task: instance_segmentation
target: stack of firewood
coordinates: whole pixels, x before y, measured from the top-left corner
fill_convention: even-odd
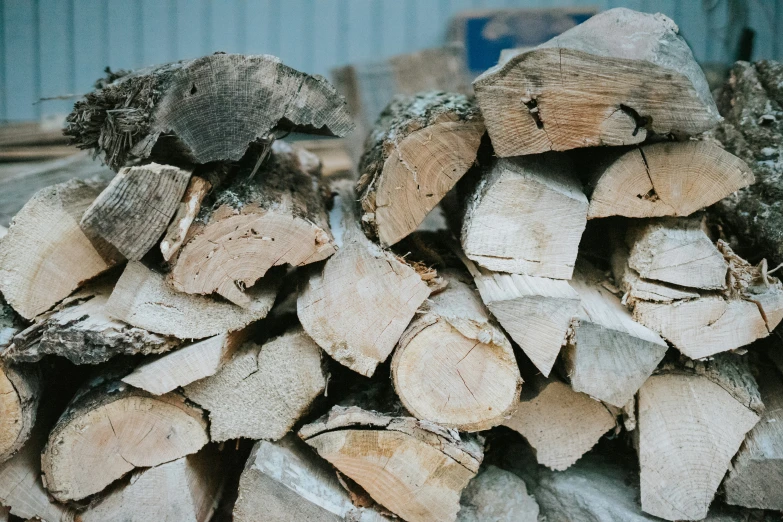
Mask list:
[[[275,521],[334,520],[483,521],[748,520],[783,508],[783,351],[770,335],[783,318],[783,285],[763,256],[779,261],[783,240],[755,221],[783,219],[776,202],[783,151],[783,65],[741,66],[721,96],[723,120],[700,69],[671,19],[614,8],[536,48],[503,53],[502,62],[474,80],[475,98],[436,90],[398,97],[384,110],[367,139],[357,174],[322,175],[319,157],[282,139],[290,131],[343,137],[353,129],[343,99],[326,80],[293,70],[272,57],[219,54],[107,78],[73,108],[66,133],[118,172],[110,183],[75,180],[41,190],[22,208],[0,242],[0,503],[15,517],[47,521]],[[768,212],[749,217],[753,200]],[[751,187],[757,171],[767,190]]]

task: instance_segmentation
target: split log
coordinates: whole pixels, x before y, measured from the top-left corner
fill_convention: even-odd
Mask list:
[[[353,126],[345,107],[345,101],[323,77],[304,74],[284,65],[278,58],[268,55],[248,56],[233,54],[214,54],[199,58],[140,70],[134,73],[106,78],[103,87],[77,102],[67,121],[66,133],[80,148],[93,149],[104,154],[106,163],[116,170],[134,158],[146,158],[160,153],[167,156],[166,163],[184,162],[202,164],[214,161],[236,161],[242,158],[251,142],[270,139],[276,131],[299,130],[316,134],[344,136]]]
[[[123,382],[144,390],[155,395],[161,395],[213,375],[231,359],[237,349],[246,341],[252,327],[236,331],[224,333],[195,342],[159,357],[145,360],[138,365],[131,373],[122,378]]]
[[[209,411],[211,441],[221,441],[237,438],[262,439],[281,439],[309,409],[314,400],[323,393],[326,386],[326,372],[322,365],[321,350],[303,330],[295,328],[261,346],[250,342],[241,347],[232,360],[226,364],[214,375],[193,383],[184,388],[185,395],[192,401]]]
[[[461,492],[478,471],[484,452],[475,439],[461,440],[457,433],[434,424],[409,417],[396,417],[365,410],[355,406],[349,407],[335,406],[327,415],[301,429],[299,435],[324,458],[360,486],[378,503],[404,519],[413,522],[455,521]]]
[[[535,498],[527,492],[526,485],[524,481],[515,475],[490,464],[475,476],[463,491],[460,502],[461,508],[457,517],[457,522],[481,522],[491,520],[501,522],[538,522],[539,508]]]
[[[509,335],[520,347],[544,376],[548,376],[566,339],[569,328],[579,309],[579,296],[566,281],[546,278],[490,271],[475,264],[463,256],[463,261],[473,277],[482,299],[494,316]]]
[[[183,196],[160,244],[161,253],[165,261],[169,261],[176,255],[186,238],[191,225],[200,212],[202,202],[212,188],[212,184],[207,180],[199,176],[192,175]]]
[[[462,273],[454,268],[437,271],[447,285],[444,290],[430,297],[403,334],[391,362],[392,379],[399,398],[407,410],[417,418],[437,423],[443,426],[469,432],[485,430],[499,424],[517,408],[522,381],[512,347],[505,335],[494,322],[473,288],[464,282]]]
[[[46,355],[52,354],[66,358],[75,364],[97,364],[107,361],[114,356],[140,354],[146,355],[166,352],[180,345],[179,339],[161,336],[129,325],[113,318],[106,313],[106,305],[113,288],[113,279],[102,277],[79,290],[64,300],[51,311],[38,316],[32,325],[15,336],[12,343],[1,355],[7,360],[22,362],[37,362]]]
[[[637,218],[668,216],[686,216],[711,205],[741,189],[754,183],[755,179],[748,165],[742,160],[709,141],[687,141],[658,143],[620,151],[594,149],[583,159],[588,163],[587,172],[590,179],[588,187],[591,191],[588,219],[618,215]]]
[[[0,250],[0,291],[8,302],[20,315],[29,320],[49,309],[85,282],[105,271],[122,258],[111,246],[95,238],[90,239],[78,225],[83,213],[105,186],[101,183],[73,180],[38,191],[15,217]]]
[[[336,194],[333,208],[330,214],[330,222],[339,250],[324,265],[313,270],[297,302],[297,315],[306,332],[336,361],[365,376],[371,376],[378,364],[386,360],[419,307],[430,294],[430,290],[415,269],[393,254],[384,250],[365,237],[360,226],[355,204],[356,198],[348,181],[333,185]]]
[[[756,383],[740,356],[721,354],[708,363],[692,362],[693,372],[671,367],[649,378],[639,391],[638,410],[638,448],[641,473],[641,502],[643,511],[668,520],[702,520],[707,514],[709,506],[731,462],[747,433],[759,421],[759,414],[763,408]]]
[[[103,522],[107,521],[146,522],[154,520],[188,522],[209,522],[216,510],[221,494],[225,475],[221,467],[221,455],[215,448],[208,446],[196,454],[181,458],[150,468],[134,472],[128,481],[120,482],[106,495],[91,503],[87,509],[78,515],[78,522]]]
[[[41,378],[37,367],[23,365],[15,366],[0,360],[0,463],[6,460],[22,447],[30,436],[34,426],[41,394]]]
[[[517,411],[505,421],[504,425],[520,433],[535,450],[537,462],[554,470],[562,471],[570,467],[597,443],[602,436],[616,426],[615,416],[605,405],[583,393],[575,392],[570,386],[554,379],[544,379],[539,376],[533,379],[523,392]]]
[[[479,76],[473,83],[496,154],[504,157],[602,145],[628,145],[642,142],[651,134],[695,135],[715,126],[721,120],[703,73],[674,22],[661,14],[645,14],[618,7],[601,13],[537,47],[514,55]]]
[[[154,246],[168,226],[188,185],[192,171],[178,168],[173,166],[152,163],[143,166],[125,167],[117,174],[84,213],[79,225],[92,237],[97,236],[111,244],[127,259],[133,261],[139,260]]]
[[[424,220],[426,216],[454,186],[474,163],[485,128],[479,110],[471,99],[462,94],[428,91],[412,96],[401,96],[394,99],[380,116],[366,142],[364,154],[359,165],[360,178],[356,188],[363,211],[362,224],[368,236],[377,239],[382,246],[393,245],[415,230]]]
[[[760,363],[758,380],[760,395],[765,408],[760,420],[747,435],[723,483],[727,503],[750,508],[783,511],[783,382],[779,370]]]
[[[468,198],[461,231],[461,240],[466,256],[490,270],[561,279],[571,279],[580,239],[585,228],[588,203],[570,161],[559,155],[548,155],[505,159],[493,161]]]
[[[176,260],[172,260],[169,281],[176,290],[192,294],[209,294],[216,292],[239,306],[248,307],[251,299],[243,290],[252,286],[274,266],[283,265],[300,266],[325,259],[333,254],[335,250],[318,178],[309,172],[312,163],[321,166],[316,156],[300,149],[296,151],[285,142],[274,142],[272,152],[259,172],[250,179],[255,162],[251,162],[237,172],[232,182],[217,194],[215,203],[209,208],[203,208],[199,214],[197,227],[193,227]]]
[[[267,277],[246,292],[251,304],[246,309],[228,302],[216,300],[206,296],[190,295],[175,291],[166,283],[164,275],[151,270],[140,262],[130,262],[126,267],[107,302],[105,310],[108,314],[129,324],[149,331],[182,339],[200,339],[238,330],[266,316],[274,302],[279,281],[276,277]]]
[[[173,393],[157,397],[112,379],[98,378],[89,383],[73,399],[52,430],[42,456],[43,483],[51,495],[59,501],[79,500],[104,490],[111,483],[139,467],[151,467],[195,453],[208,442],[207,425],[202,410],[185,401],[181,395]]]
[[[578,319],[564,353],[564,366],[572,387],[576,392],[582,392],[621,409],[630,400],[663,358],[667,349],[666,343],[652,330],[636,322],[617,296],[604,287],[605,276],[590,265],[580,261],[571,284],[580,296],[581,301]]]
[[[288,435],[276,443],[261,441],[255,443],[242,473],[239,486],[239,495],[233,510],[233,521],[238,522],[291,522],[308,520],[330,522],[346,521],[367,522],[390,520],[372,508],[354,506],[348,491],[343,486],[332,468],[324,461],[315,456],[310,449],[293,435]]]

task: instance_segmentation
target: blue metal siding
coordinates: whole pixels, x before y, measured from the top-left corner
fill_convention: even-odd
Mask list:
[[[116,69],[125,69],[202,55],[216,51],[276,54],[293,67],[324,75],[334,66],[375,57],[383,57],[441,44],[449,17],[460,10],[505,7],[541,7],[595,5],[602,9],[625,6],[649,12],[660,11],[675,19],[699,60],[730,62],[732,53],[726,50],[722,38],[728,23],[726,0],[489,0],[0,0],[0,120],[29,120],[68,112],[73,100],[36,100],[87,92],[106,66]],[[783,57],[783,0],[748,0],[750,25],[756,32],[754,59]],[[703,6],[718,5],[712,11]]]

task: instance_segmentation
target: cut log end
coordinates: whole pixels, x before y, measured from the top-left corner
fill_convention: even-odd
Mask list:
[[[40,375],[37,368],[22,366],[12,366],[0,360],[0,463],[6,460],[22,447],[29,437],[34,427],[41,391]]]

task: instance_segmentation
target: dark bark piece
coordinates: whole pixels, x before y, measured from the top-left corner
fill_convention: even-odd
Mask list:
[[[343,99],[324,78],[303,73],[284,65],[278,58],[268,55],[213,54],[205,57],[148,68],[120,77],[77,103],[68,120],[66,132],[80,148],[88,148],[104,153],[106,161],[116,171],[133,157],[146,158],[153,154],[156,144],[174,159],[201,164],[213,161],[237,161],[244,155],[251,142],[268,139],[276,131],[296,130],[318,134],[343,136],[353,128]]]
[[[600,145],[626,145],[643,142],[650,134],[694,135],[713,128],[720,119],[705,78],[673,21],[660,14],[645,14],[622,8],[615,8],[601,13],[532,50],[522,50],[478,77],[473,84],[496,153],[503,157]]]
[[[126,258],[133,261],[141,259],[156,243],[168,226],[188,185],[191,174],[191,170],[184,170],[176,167],[152,163],[141,166],[123,168],[84,213],[79,225],[92,236],[99,236],[113,245]]]
[[[415,230],[429,213],[474,163],[484,130],[481,114],[474,102],[465,95],[438,91],[428,91],[412,96],[400,96],[394,99],[380,116],[365,144],[365,151],[359,166],[360,178],[356,188],[363,211],[362,224],[366,233],[385,246],[394,244]]]

